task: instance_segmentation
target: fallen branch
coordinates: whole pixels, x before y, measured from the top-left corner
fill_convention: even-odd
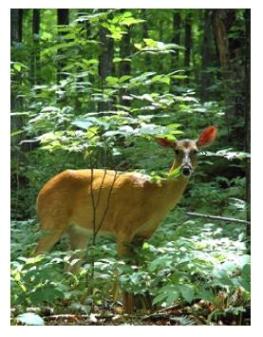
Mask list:
[[[250,224],[250,222],[245,220],[238,219],[229,217],[225,217],[212,215],[203,214],[194,212],[187,212],[186,214],[189,216],[198,217],[207,218],[205,219],[219,220],[229,222],[236,222],[246,224]]]

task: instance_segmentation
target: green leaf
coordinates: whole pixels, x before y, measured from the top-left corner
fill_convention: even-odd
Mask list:
[[[151,47],[155,47],[157,45],[157,41],[154,40],[149,38],[144,38],[143,40],[147,46]]]
[[[197,293],[196,297],[199,297],[204,300],[212,302],[212,301],[214,297],[214,295],[212,291],[211,290],[203,289],[204,288],[200,289]]]
[[[167,306],[169,306],[173,304],[179,298],[180,294],[176,285],[168,285],[160,289],[159,293],[160,294],[156,296],[153,301],[153,304],[158,304],[156,303],[164,304]]]
[[[119,78],[119,82],[122,83],[130,79],[132,77],[128,75],[124,75]]]
[[[30,298],[33,304],[38,304],[41,302],[48,301],[46,302],[53,303],[54,300],[58,298],[63,298],[64,294],[64,291],[60,290],[57,284],[57,286],[56,286],[50,283],[49,283],[47,284],[46,284],[40,288],[35,288],[30,294]]]
[[[14,64],[14,69],[19,72],[20,72],[22,68],[21,64],[17,63]]]
[[[107,76],[106,79],[107,84],[113,86],[117,85],[118,83],[119,85],[119,78],[117,77],[111,76]]]
[[[39,256],[31,257],[27,258],[25,262],[27,263],[25,264],[35,264],[43,260],[43,256],[41,255],[37,255]]]
[[[194,287],[190,285],[178,285],[178,287],[181,293],[183,298],[189,303],[191,303],[194,297]]]
[[[157,304],[161,304],[166,301],[167,298],[167,294],[166,293],[162,293],[160,294],[155,297],[154,297],[153,301],[153,305]]]
[[[104,123],[97,118],[95,117],[81,117],[72,122],[72,125],[74,125],[82,129],[84,129],[86,130],[93,126],[98,125],[105,125],[105,123]]]
[[[11,133],[11,137],[14,137],[22,133],[26,133],[25,132],[24,130],[18,130],[16,131],[15,131]]]
[[[141,127],[135,129],[135,133],[140,136],[145,136],[150,135],[148,136],[153,136],[157,135],[162,134],[165,132],[165,128],[161,126],[155,124],[149,123],[150,124],[143,123],[142,122]]]
[[[249,292],[250,290],[250,281],[251,275],[250,264],[245,264],[242,269],[241,274],[241,284],[244,289]]]
[[[149,271],[153,272],[156,271],[162,267],[166,267],[171,265],[172,262],[167,255],[163,255],[156,258],[151,262],[150,261],[149,267]]]
[[[169,172],[168,177],[169,178],[174,178],[180,176],[181,171],[180,173],[180,167],[179,167],[177,168],[176,168],[173,170]]]
[[[133,17],[130,17],[123,19],[121,23],[120,21],[120,25],[125,25],[129,26],[137,24],[144,22],[145,22],[145,20],[139,19],[137,19]]]
[[[153,77],[152,80],[153,83],[157,82],[166,84],[170,85],[170,81],[171,81],[169,76],[167,75],[157,75]]]
[[[142,43],[134,43],[134,47],[137,49],[141,50],[143,47]]]
[[[130,126],[129,125],[126,125],[122,126],[118,129],[125,134],[130,135],[134,133],[134,129]]]

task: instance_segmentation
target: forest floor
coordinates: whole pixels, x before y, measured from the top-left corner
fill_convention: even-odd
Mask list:
[[[177,325],[229,325],[235,326],[240,325],[250,325],[250,307],[247,306],[242,316],[237,316],[230,313],[220,314],[216,317],[215,309],[211,303],[201,300],[193,304],[185,306],[181,305],[177,305],[147,314],[119,314],[115,311],[121,311],[121,307],[114,310],[108,310],[106,311],[101,308],[97,307],[97,311],[89,315],[77,314],[64,314],[50,315],[46,312],[47,316],[42,316],[46,325],[85,325],[100,326],[135,325],[137,326],[158,325],[170,326]]]

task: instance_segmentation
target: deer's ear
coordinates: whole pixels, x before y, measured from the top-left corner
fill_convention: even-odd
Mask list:
[[[162,138],[158,137],[159,138],[156,138],[157,143],[161,146],[164,147],[169,148],[167,147],[174,148],[176,145],[175,141],[172,141],[166,138]]]
[[[214,126],[210,126],[206,128],[205,128],[199,136],[199,137],[196,143],[199,148],[208,146],[212,144],[215,139],[217,135],[217,128]]]

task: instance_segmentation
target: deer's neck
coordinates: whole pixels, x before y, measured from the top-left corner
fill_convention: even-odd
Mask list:
[[[159,190],[164,200],[169,208],[173,208],[180,199],[184,192],[189,180],[189,178],[182,175],[178,175],[180,176],[169,178],[161,182],[160,187],[159,185]],[[175,161],[169,171],[170,172],[171,172],[177,168],[176,163]]]

